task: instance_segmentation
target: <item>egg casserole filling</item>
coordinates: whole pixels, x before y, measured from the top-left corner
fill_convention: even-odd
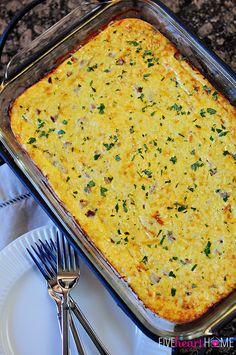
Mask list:
[[[179,323],[191,321],[201,316],[211,307],[235,289],[236,279],[235,247],[236,223],[236,146],[235,123],[236,109],[192,66],[180,54],[172,43],[149,24],[138,19],[125,19],[113,23],[73,54],[48,75],[22,93],[15,101],[11,110],[11,127],[17,139],[45,176],[66,210],[71,214],[90,239],[140,298],[144,305],[163,318]]]

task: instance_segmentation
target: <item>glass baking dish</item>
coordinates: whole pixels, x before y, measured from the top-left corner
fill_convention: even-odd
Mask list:
[[[26,184],[33,187],[44,203],[52,216],[58,221],[60,227],[67,232],[68,237],[99,273],[106,284],[116,298],[118,303],[147,335],[156,340],[160,337],[168,337],[177,336],[183,339],[191,339],[206,335],[217,334],[217,328],[235,316],[236,304],[235,291],[207,312],[204,316],[193,322],[184,324],[176,324],[159,317],[145,307],[128,285],[112,267],[86,236],[69,213],[63,209],[59,200],[50,187],[46,179],[17,142],[11,130],[9,115],[9,108],[16,97],[28,87],[32,85],[58,65],[61,61],[65,59],[69,52],[86,42],[88,38],[98,32],[112,21],[129,17],[140,18],[150,23],[159,30],[175,44],[180,52],[184,56],[202,72],[214,86],[228,98],[232,104],[236,104],[236,79],[234,74],[214,55],[210,52],[182,25],[176,19],[159,1],[147,0],[118,0],[109,4],[95,7],[83,18],[79,17],[77,8],[39,37],[27,48],[16,55],[9,64],[1,87],[0,100],[0,140],[17,167],[26,179]]]

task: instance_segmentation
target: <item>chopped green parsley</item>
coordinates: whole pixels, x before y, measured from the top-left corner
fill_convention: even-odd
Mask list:
[[[88,72],[95,71],[93,70],[97,69],[98,65],[96,64],[92,66],[89,66],[87,69]]]
[[[146,256],[144,256],[141,261],[142,262],[145,264],[148,262],[148,257]]]
[[[28,140],[27,144],[32,144],[36,142],[36,139],[34,137],[30,137]]]
[[[96,108],[99,110],[99,114],[104,114],[105,105],[102,103]]]
[[[116,155],[115,158],[116,161],[120,161],[121,159],[119,155]]]
[[[178,157],[174,156],[170,158],[170,161],[174,164],[176,164],[177,160],[177,158]]]
[[[193,264],[195,265],[191,268],[191,271],[194,271],[197,266],[197,264]]]
[[[103,145],[106,149],[108,152],[113,146],[114,148],[114,143],[106,144],[108,143],[103,143]]]
[[[201,109],[200,112],[201,117],[206,117],[206,111],[203,109]]]
[[[64,135],[66,132],[63,130],[59,130],[58,133],[58,135]]]
[[[139,42],[135,41],[127,41],[127,43],[134,46],[138,46],[139,44]]]
[[[172,110],[176,110],[174,111],[180,112],[182,108],[182,106],[181,105],[177,105],[176,103],[169,108]]]
[[[92,180],[88,182],[90,183],[86,184],[88,185],[86,186],[93,187],[96,185],[94,181]]]
[[[216,110],[211,108],[207,108],[207,112],[211,115],[215,114],[216,112]]]
[[[108,189],[104,187],[100,187],[100,192],[101,196],[105,197],[108,190]]]
[[[212,242],[208,241],[206,246],[204,250],[205,255],[208,257],[209,257],[209,255],[211,252],[210,247],[211,249],[211,243]]]
[[[95,154],[94,156],[94,160],[98,160],[98,158],[102,155],[100,154]]]
[[[146,81],[147,79],[147,78],[152,74],[148,73],[146,74],[144,74],[143,77]]]
[[[210,94],[212,90],[211,89],[211,88],[205,85],[203,87],[204,91],[205,91],[209,94]]]
[[[198,171],[196,170],[204,165],[204,163],[200,161],[199,161],[196,162],[191,165],[191,169],[194,171]]]
[[[126,200],[123,200],[123,209],[126,214],[128,211],[128,209],[126,205]]]
[[[176,276],[173,271],[170,271],[169,273],[169,277],[177,278],[176,277]]]
[[[219,100],[218,99],[218,93],[216,90],[212,95],[212,99],[215,101]]]

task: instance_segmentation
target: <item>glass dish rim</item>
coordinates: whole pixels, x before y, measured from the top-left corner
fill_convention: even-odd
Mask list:
[[[157,0],[138,0],[137,3],[141,2],[146,4],[151,3],[158,4],[156,5],[161,6],[162,10],[166,12],[175,22],[176,20],[175,16],[173,19],[173,16],[170,11],[166,11],[166,7]],[[108,9],[112,6],[116,5],[117,4],[125,2],[124,0],[116,0],[116,1],[106,6],[100,11],[96,14],[92,14],[93,17],[87,20],[87,22],[89,22],[96,17],[100,16],[101,15]],[[8,85],[18,77],[16,75],[16,77],[10,80],[9,82],[5,83],[4,87],[2,87],[2,92],[7,84]],[[220,66],[222,66],[222,69],[228,73],[228,76],[232,74],[230,70],[229,72],[226,68],[221,65],[223,64],[219,63]],[[206,51],[209,52],[211,57],[215,60],[217,59],[215,55],[208,50]],[[191,38],[195,41],[194,37],[188,29],[185,31],[187,31]],[[149,329],[147,329],[149,333],[149,336],[153,337],[153,332]],[[1,139],[3,143],[6,143],[1,133],[0,135],[0,139]],[[30,183],[31,177],[30,177],[27,172],[25,175],[29,179]],[[154,333],[154,338],[159,337],[157,336],[162,336],[163,334],[158,335]],[[181,25],[178,20],[178,24],[183,28],[186,28],[182,24]],[[131,310],[129,311],[133,313],[133,316],[137,317],[137,315]],[[187,336],[186,339],[191,338],[196,335],[195,334],[190,337]],[[199,44],[202,46],[201,42],[198,39],[198,46]],[[24,171],[22,164],[17,164],[20,165],[23,171]],[[53,206],[51,206],[52,211],[55,213]],[[167,335],[169,336],[173,336],[176,334],[170,334],[172,335]],[[233,75],[232,80],[236,79]],[[206,50],[205,46],[203,46],[203,49]],[[16,158],[14,154],[12,158]],[[201,335],[197,333],[198,337],[199,336]],[[67,232],[69,233],[69,231],[67,228]],[[114,293],[117,293],[116,289]],[[210,335],[209,329],[206,331],[208,331]],[[152,336],[150,334],[151,331],[152,335]],[[129,316],[133,317],[129,314]],[[189,324],[191,323],[187,323],[185,324]],[[73,241],[75,242],[74,238]],[[143,326],[145,327],[144,323]],[[10,153],[12,153],[11,150]],[[104,277],[103,274],[102,277]],[[147,323],[146,326],[147,328]]]

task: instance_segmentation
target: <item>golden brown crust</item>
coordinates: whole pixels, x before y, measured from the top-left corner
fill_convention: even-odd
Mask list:
[[[88,237],[149,309],[160,316],[177,323],[189,322],[198,318],[235,289],[236,281],[234,243],[236,215],[235,196],[235,122],[236,110],[222,94],[218,93],[199,71],[182,58],[173,44],[148,24],[138,19],[126,19],[114,23],[90,41],[52,72],[17,98],[11,110],[11,127],[17,139],[49,181],[51,187],[64,207],[74,218]]]

